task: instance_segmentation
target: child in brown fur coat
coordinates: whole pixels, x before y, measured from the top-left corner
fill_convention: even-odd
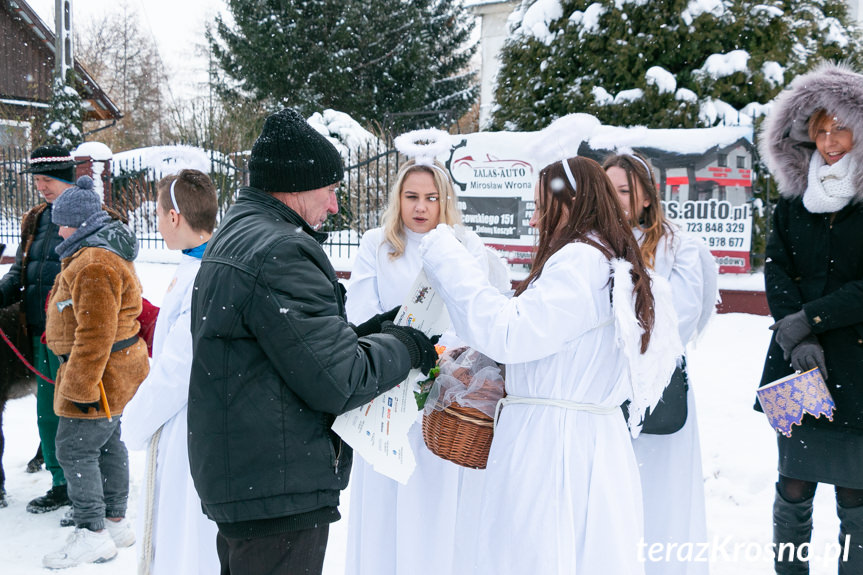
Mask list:
[[[138,244],[130,229],[106,213],[89,177],[83,176],[54,203],[52,218],[64,240],[56,249],[63,263],[48,304],[46,332],[47,344],[61,361],[56,380],[54,409],[60,419],[56,439],[58,459],[66,474],[76,529],[63,548],[42,558],[44,567],[63,568],[85,563],[104,562],[116,556],[118,547],[131,547],[135,539],[129,521],[125,519],[129,485],[128,454],[120,436],[120,413],[149,371],[146,343],[138,337],[142,289],[133,264]]]

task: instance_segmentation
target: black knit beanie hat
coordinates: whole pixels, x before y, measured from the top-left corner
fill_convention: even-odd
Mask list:
[[[251,186],[269,192],[299,192],[319,189],[341,181],[345,175],[341,157],[331,142],[309,125],[299,113],[292,109],[286,108],[266,118],[262,132],[252,147],[249,169]]]
[[[102,202],[100,197],[94,190],[94,181],[88,176],[81,176],[73,187],[67,189],[54,201],[52,209],[52,220],[55,225],[77,228],[91,216],[95,213],[102,211]]]
[[[71,155],[69,150],[61,146],[51,145],[53,146],[42,146],[38,147],[32,152],[28,168],[24,169],[21,173],[28,173],[47,176],[63,181],[72,185],[75,180],[75,166],[85,161],[75,161]]]

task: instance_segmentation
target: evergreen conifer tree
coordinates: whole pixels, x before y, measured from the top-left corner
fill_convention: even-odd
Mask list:
[[[341,0],[229,0],[228,4],[234,23],[230,26],[219,16],[209,39],[214,54],[225,75],[224,89],[237,95],[250,96],[270,107],[293,106],[306,115],[329,108],[344,112],[363,122],[383,122],[394,114],[401,119],[410,118],[406,125],[440,125],[447,116],[460,115],[469,108],[476,96],[473,75],[466,71],[475,47],[468,42],[473,22],[460,2],[453,0],[375,0],[368,2],[345,2]]]
[[[493,116],[494,129],[536,130],[569,113],[586,112],[611,125],[642,125],[653,128],[699,127],[750,121],[792,78],[810,68],[818,59],[861,61],[861,43],[858,29],[848,23],[847,7],[842,0],[782,0],[768,4],[754,0],[543,0],[523,3],[510,19],[511,33],[503,49]]]
[[[52,86],[52,97],[50,107],[44,123],[44,138],[46,143],[56,144],[71,149],[76,147],[83,142],[83,133],[82,128],[84,116],[83,102],[79,94],[74,87],[74,72],[70,69],[65,80],[56,77]]]

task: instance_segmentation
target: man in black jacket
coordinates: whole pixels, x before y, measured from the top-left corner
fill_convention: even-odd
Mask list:
[[[188,407],[190,469],[205,512],[219,527],[217,546],[223,573],[238,575],[265,573],[321,573],[330,522],[338,520],[339,491],[347,486],[353,452],[330,429],[336,415],[354,409],[404,380],[413,366],[427,373],[436,359],[433,343],[418,330],[393,325],[387,313],[354,327],[345,320],[343,296],[335,272],[320,244],[327,238],[317,230],[338,207],[335,191],[344,174],[337,149],[293,110],[286,109],[268,117],[250,155],[250,187],[242,188],[207,247],[195,284],[192,303],[193,356]]]
[[[28,337],[32,340],[34,366],[46,377],[54,381],[60,362],[41,340],[45,327],[45,306],[47,296],[61,267],[60,259],[54,248],[63,241],[58,234],[59,227],[52,222],[52,204],[75,180],[75,165],[82,162],[75,161],[68,150],[59,146],[42,146],[35,149],[31,155],[29,167],[22,172],[32,174],[36,188],[46,201],[29,210],[22,219],[21,238],[14,263],[0,281],[0,308],[23,300],[22,309]],[[53,409],[54,386],[38,377],[37,398],[37,423],[45,465],[52,475],[52,488],[44,495],[36,498],[28,503],[27,510],[32,513],[48,512],[70,504],[67,494],[66,480],[55,454],[55,438],[59,419]]]

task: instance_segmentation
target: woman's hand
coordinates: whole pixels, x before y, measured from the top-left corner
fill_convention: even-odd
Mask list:
[[[807,337],[792,350],[791,355],[791,364],[794,369],[799,372],[808,371],[817,367],[826,381],[827,375],[825,356],[823,349],[814,335]]]
[[[791,356],[792,352],[805,338],[811,334],[811,327],[803,309],[783,318],[769,327],[769,329],[776,332],[775,340],[782,347],[784,354],[784,359],[787,361]]]

